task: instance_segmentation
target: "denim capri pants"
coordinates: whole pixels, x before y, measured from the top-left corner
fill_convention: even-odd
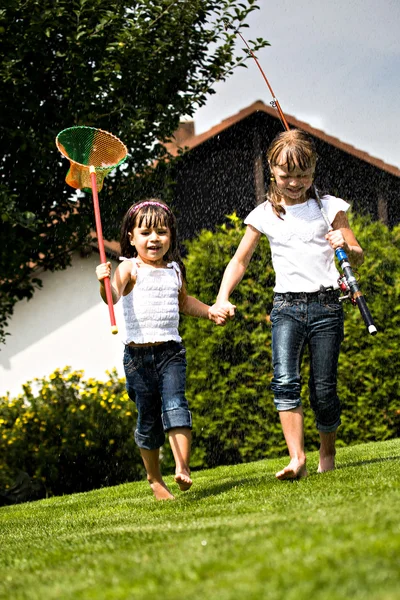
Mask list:
[[[124,367],[126,379],[126,387],[129,396],[136,404],[138,416],[135,434],[135,441],[140,448],[151,450],[159,448],[165,443],[165,432],[176,427],[192,428],[192,418],[185,395],[186,375],[186,350],[182,344],[174,341],[170,341],[158,345],[150,346],[125,346],[124,357]]]
[[[300,371],[304,348],[308,345],[310,356],[310,368],[309,389],[310,403],[315,415],[317,430],[328,433],[336,430],[341,422],[340,418],[341,410],[340,403],[337,393],[337,371],[340,346],[343,339],[343,311],[338,299],[339,293],[333,290],[323,292],[296,294],[275,294],[273,307],[270,317],[272,325],[272,344],[273,376],[271,387],[274,393],[274,402],[278,411],[286,411],[301,406],[301,380]]]

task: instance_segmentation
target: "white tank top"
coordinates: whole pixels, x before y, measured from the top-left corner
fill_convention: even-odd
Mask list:
[[[141,344],[168,341],[182,341],[178,331],[179,319],[179,292],[182,286],[181,270],[176,262],[168,263],[165,268],[151,268],[142,265],[138,266],[135,258],[128,259],[122,258],[120,260],[131,260],[133,264],[132,275],[136,275],[136,282],[131,292],[121,298],[125,327],[125,336],[124,343],[127,344],[131,342]]]

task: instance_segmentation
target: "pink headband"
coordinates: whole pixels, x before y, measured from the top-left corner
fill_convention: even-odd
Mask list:
[[[161,207],[167,211],[167,212],[171,212],[168,206],[156,201],[144,201],[137,205],[131,209],[131,214],[134,214],[136,211],[145,206],[157,206]]]

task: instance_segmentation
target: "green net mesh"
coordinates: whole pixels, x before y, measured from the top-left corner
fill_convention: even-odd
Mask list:
[[[95,168],[97,188],[99,192],[102,188],[104,179],[110,171],[124,162],[127,156],[127,148],[117,137],[100,129],[83,126],[76,126],[61,131],[56,138],[56,145],[59,150],[70,162],[70,167],[65,180],[71,187],[87,191],[91,191],[91,182],[89,169],[90,165]]]

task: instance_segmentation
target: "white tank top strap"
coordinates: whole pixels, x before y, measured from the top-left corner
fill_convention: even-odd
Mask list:
[[[167,268],[173,268],[177,276],[179,288],[180,291],[182,287],[182,276],[180,268],[176,261],[173,261],[167,264]]]
[[[127,257],[120,256],[119,259],[121,261],[130,261],[132,262],[132,266],[131,275],[136,275],[137,271],[137,259],[134,257],[127,258]]]

